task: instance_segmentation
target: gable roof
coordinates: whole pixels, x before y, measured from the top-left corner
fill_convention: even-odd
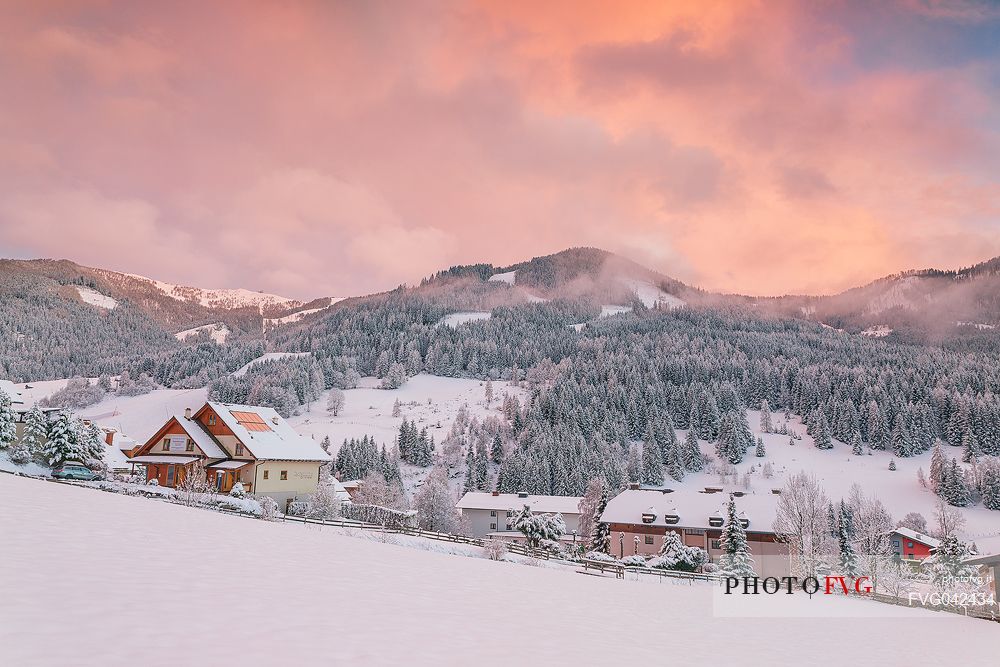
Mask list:
[[[314,441],[300,435],[272,408],[220,403],[211,401],[205,404],[212,409],[224,423],[258,460],[329,461],[331,457]],[[204,406],[198,413],[204,411]]]
[[[895,533],[914,541],[919,542],[934,549],[940,545],[940,540],[906,527],[901,526],[894,529],[890,532]]]
[[[521,498],[518,494],[502,494],[494,495],[489,492],[467,492],[455,506],[459,509],[510,510],[519,511],[526,505],[535,513],[580,514],[579,503],[583,498],[572,496],[530,495]]]
[[[186,418],[181,415],[173,414],[143,446],[140,451],[149,449],[162,439],[163,432],[172,424],[176,422],[185,433],[204,454],[208,459],[225,459],[230,457],[216,441],[213,436],[209,433],[195,420]]]
[[[602,522],[640,525],[682,527],[700,529],[711,529],[709,518],[724,518],[726,505],[729,499],[729,492],[705,493],[691,489],[670,490],[666,489],[630,489],[622,492],[610,500],[601,518]],[[772,533],[779,496],[770,493],[748,494],[735,498],[737,513],[749,522],[747,531]],[[667,515],[677,515],[677,522],[668,524],[663,518]],[[641,517],[647,513],[654,515],[654,521],[647,523]]]

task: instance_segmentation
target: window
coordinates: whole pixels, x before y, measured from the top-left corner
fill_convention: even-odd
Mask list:
[[[490,516],[492,517],[496,517],[497,515],[495,510],[493,511],[491,511]]]
[[[490,525],[490,529],[492,530],[496,530],[497,526],[497,524],[495,523],[491,523]]]
[[[265,480],[269,479],[269,472],[268,470],[264,470],[263,473],[263,479]]]
[[[208,423],[211,427],[212,426],[216,425],[216,416],[214,413],[209,415],[208,419]]]
[[[244,454],[244,445],[241,443],[237,443],[236,448],[236,456],[243,456]]]
[[[287,470],[282,470],[280,473],[280,480],[284,481],[288,479],[287,474],[288,476]]]
[[[710,548],[715,549],[721,549],[721,541],[719,540],[711,540]]]
[[[186,446],[185,450],[189,452],[193,452],[194,450],[194,444],[192,440],[188,438],[186,442]]]
[[[171,488],[174,484],[175,466],[171,465],[167,465],[167,480],[166,485]]]
[[[162,451],[169,451],[170,449],[170,438],[165,438],[162,443]]]
[[[912,542],[908,542],[907,544],[907,548],[911,549],[914,548],[914,544]]]
[[[893,547],[898,548],[899,548],[901,544],[900,540],[893,540]]]
[[[686,532],[689,535],[704,535],[705,533],[706,532],[702,529],[687,529]]]
[[[652,535],[646,535],[645,538],[645,544],[650,545],[654,544],[654,539]]]
[[[511,531],[512,530],[512,526],[510,522],[507,522],[506,525],[506,529],[507,531]]]

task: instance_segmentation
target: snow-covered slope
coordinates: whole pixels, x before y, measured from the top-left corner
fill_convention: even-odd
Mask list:
[[[516,270],[492,275],[489,279],[490,282],[502,282],[510,285],[514,285],[516,280]]]
[[[232,331],[223,323],[216,323],[192,328],[181,331],[174,334],[177,339],[183,341],[202,332],[208,332],[212,340],[221,345],[225,343]]]
[[[629,581],[583,576],[574,572],[435,553],[345,536],[336,531],[245,519],[162,502],[0,475],[0,532],[4,537],[4,566],[0,570],[0,630],[4,663],[21,667],[44,665],[129,665],[226,664],[257,665],[509,665],[514,651],[525,664],[565,665],[628,664],[668,664],[664,657],[678,654],[678,636],[691,648],[710,650],[713,663],[743,664],[765,654],[769,665],[897,665],[901,647],[920,657],[920,664],[989,664],[996,651],[997,628],[988,622],[836,597],[793,595],[760,596],[758,614],[783,618],[724,618],[715,605],[713,586]],[[180,566],[185,574],[177,585],[156,587],[156,595],[148,594],[151,573],[176,572]],[[243,594],[219,599],[220,583],[235,578],[254,582]],[[148,608],[163,622],[134,622]],[[69,585],[58,584],[73,572],[86,572]],[[840,618],[803,618],[822,611]]]
[[[275,352],[271,353],[267,353],[249,362],[242,367],[232,373],[232,377],[238,377],[244,375],[253,366],[262,362],[288,357],[301,356],[308,356],[308,352]]]
[[[621,281],[625,284],[633,291],[644,305],[650,308],[658,305],[672,309],[683,307],[687,303],[680,298],[666,292],[647,281],[629,278],[622,278]]]
[[[84,302],[106,310],[111,310],[117,308],[119,304],[114,298],[103,294],[89,287],[81,286],[74,286],[81,298]]]
[[[492,316],[490,312],[459,312],[447,315],[438,322],[438,325],[455,327],[470,322],[488,319]]]
[[[277,295],[253,291],[241,288],[229,289],[209,289],[177,285],[134,274],[123,274],[135,279],[150,283],[167,296],[177,300],[194,302],[209,308],[231,309],[249,307],[256,307],[261,312],[270,307],[292,308],[302,303],[300,301]]]

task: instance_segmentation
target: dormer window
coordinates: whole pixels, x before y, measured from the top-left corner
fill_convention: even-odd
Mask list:
[[[170,449],[170,440],[169,438],[165,438],[162,443],[162,451],[169,451]]]
[[[236,448],[236,456],[243,456],[244,454],[244,445],[240,443],[237,443]]]
[[[208,426],[212,426],[216,425],[216,415],[213,413],[208,416]]]
[[[641,519],[642,517],[642,522],[646,524],[650,524],[654,522],[656,518],[656,514],[650,510],[643,513]]]
[[[679,523],[679,515],[675,514],[664,514],[664,522],[667,524],[675,524]]]
[[[709,523],[710,527],[715,527],[717,528],[722,526],[724,522],[723,518],[719,516],[709,517]]]
[[[191,439],[187,439],[185,451],[189,452],[193,452],[194,450],[194,443]]]
[[[740,519],[740,523],[743,528],[746,529],[749,527],[750,523],[748,519]]]

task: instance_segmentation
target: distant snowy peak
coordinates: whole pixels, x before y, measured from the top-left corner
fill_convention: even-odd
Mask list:
[[[209,289],[177,285],[134,274],[120,274],[136,280],[143,281],[153,286],[167,296],[180,301],[192,302],[208,308],[229,310],[250,307],[255,307],[262,313],[268,310],[294,308],[300,306],[302,302],[282,296],[240,288],[230,289]]]

